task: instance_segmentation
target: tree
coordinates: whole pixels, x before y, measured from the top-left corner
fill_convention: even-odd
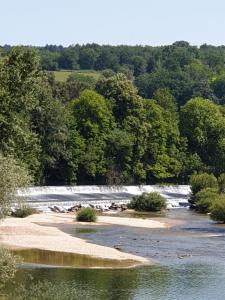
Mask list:
[[[40,144],[39,143],[38,136],[32,131],[30,117],[31,111],[37,106],[38,102],[37,98],[39,82],[39,59],[36,51],[32,49],[19,47],[15,47],[10,52],[7,59],[0,65],[0,150],[5,154],[9,154],[25,163],[34,175],[38,171],[39,165]]]
[[[111,112],[111,108],[103,97],[95,92],[86,90],[81,95],[81,96],[72,103],[72,107],[74,120],[74,124],[79,135],[83,142],[82,142],[84,149],[82,154],[78,163],[78,173],[81,180],[85,178],[88,180],[95,179],[97,182],[97,178],[105,175],[106,171],[106,159],[105,155],[106,147],[106,139],[108,134],[110,130],[113,126],[113,118]]]
[[[179,130],[176,118],[171,118],[164,109],[151,100],[145,100],[145,114],[146,122],[149,124],[148,129],[147,148],[145,154],[144,161],[146,165],[145,168],[147,171],[147,177],[149,181],[162,180],[169,178],[177,178],[181,170],[181,163],[179,160],[180,155],[179,152]]]
[[[167,111],[171,113],[175,116],[177,111],[177,107],[175,99],[168,88],[160,88],[156,90],[153,95],[153,99],[157,102],[156,103],[162,107]],[[176,115],[175,119],[177,117]]]
[[[141,182],[145,181],[146,173],[144,169],[143,159],[146,148],[147,130],[148,125],[145,121],[144,109],[143,100],[139,95],[138,97],[137,91],[132,82],[128,80],[126,76],[122,74],[118,74],[112,77],[101,79],[97,85],[97,90],[111,103],[112,107],[112,111],[118,128],[128,133],[128,135],[132,140],[130,140],[130,146],[132,143],[132,152],[130,160],[129,171],[126,167],[127,178],[129,178],[129,182]]]
[[[41,57],[41,65],[44,70],[49,70],[53,71],[58,69],[58,59],[60,55],[60,54],[56,52],[56,53],[48,51],[47,51],[43,53]]]
[[[58,65],[60,69],[64,69],[71,70],[79,69],[78,58],[79,60],[78,53],[78,52],[76,48],[72,46],[70,46],[64,50],[61,54],[58,59]]]
[[[39,161],[40,161],[40,166],[38,174],[36,175],[36,179],[42,184],[54,185],[59,184],[70,184],[70,161],[69,163],[70,155],[70,136],[68,122],[69,118],[65,107],[60,101],[53,98],[52,91],[47,79],[43,75],[38,96],[39,101],[37,107],[31,112],[32,130],[38,135],[40,143],[41,149]]]
[[[141,74],[145,73],[147,67],[146,60],[141,56],[135,56],[132,58],[132,62],[134,70],[134,75],[137,76],[141,75]]]
[[[225,196],[223,195],[222,195],[218,197],[218,198],[213,204],[210,210],[210,216],[212,220],[219,222],[225,223]]]
[[[202,161],[210,168],[212,172],[221,173],[225,166],[225,146],[224,142],[225,136],[225,120],[218,106],[212,102],[208,100],[200,98],[196,98],[189,101],[182,107],[181,112],[181,132],[183,136],[187,137],[188,141],[188,147],[190,152],[198,154]]]
[[[218,189],[218,185],[217,178],[212,174],[205,173],[197,174],[194,173],[190,178],[190,182],[189,183],[191,187],[192,194],[190,200],[188,201],[192,204],[195,204],[196,200],[196,196],[201,190],[208,189],[208,188],[216,190]]]
[[[106,182],[110,185],[120,185],[129,182],[130,174],[131,170],[132,158],[134,138],[132,134],[126,131],[121,129],[115,128],[108,133],[106,145],[107,144],[106,150],[107,164]]]
[[[86,49],[82,49],[79,54],[79,64],[81,69],[93,69],[95,65],[97,58],[97,54],[95,50],[91,48],[84,48]]]
[[[219,191],[221,193],[225,193],[225,173],[223,173],[218,177],[218,181]]]
[[[195,198],[195,208],[197,212],[204,213],[209,213],[211,209],[212,206],[218,197],[218,192],[216,189],[210,188],[205,188],[196,193]]]
[[[123,122],[129,115],[135,116],[139,116],[143,108],[143,104],[142,99],[138,96],[137,91],[132,82],[123,74],[118,74],[108,78],[103,78],[98,82],[96,87],[97,91],[107,99],[109,99],[112,103],[113,110],[113,114],[116,120],[121,126]]]
[[[24,188],[28,185],[29,185],[31,181],[31,177],[30,177],[26,168],[17,161],[11,157],[4,157],[1,153],[0,156],[0,219],[6,216],[9,212],[11,206],[13,202],[16,202],[16,197],[17,189],[20,188]]]

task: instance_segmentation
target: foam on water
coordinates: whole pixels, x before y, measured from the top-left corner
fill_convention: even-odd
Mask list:
[[[99,204],[106,205],[113,202],[118,203],[127,203],[135,195],[139,195],[145,192],[158,192],[167,199],[169,209],[170,208],[176,208],[186,206],[188,202],[188,196],[190,192],[190,186],[186,185],[163,185],[165,186],[157,185],[127,186],[98,186],[53,186],[31,187],[18,190],[18,196],[25,198],[30,205],[46,211],[49,206],[53,206],[55,205],[67,208],[80,203],[84,204],[91,203],[96,205]]]

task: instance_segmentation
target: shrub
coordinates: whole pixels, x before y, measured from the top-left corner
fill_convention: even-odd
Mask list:
[[[218,196],[218,194],[217,190],[210,188],[206,188],[201,190],[195,195],[195,205],[196,211],[203,213],[207,213],[210,212],[210,209],[213,203],[214,203]]]
[[[225,196],[223,195],[224,196],[219,196],[219,197],[214,203],[211,208],[211,212],[210,216],[212,220],[219,222],[221,222],[225,223]]]
[[[204,173],[200,173],[202,174],[193,174],[190,179],[190,183],[192,192],[191,198],[189,200],[190,203],[194,204],[196,200],[195,197],[196,194],[201,190],[206,188],[210,188],[217,189],[218,187],[217,178],[212,174]]]
[[[0,219],[4,217],[9,213],[11,204],[16,200],[16,192],[18,188],[25,187],[30,183],[31,179],[26,168],[20,165],[16,160],[11,157],[4,157],[1,153],[0,156]]]
[[[166,199],[156,192],[151,192],[153,193],[143,193],[142,195],[138,196],[134,196],[131,201],[129,205],[129,207],[138,211],[149,211],[156,212],[161,211],[161,210],[166,208]]]
[[[17,257],[10,252],[9,250],[2,248],[0,248],[0,288],[2,288],[4,286],[6,282],[10,280],[15,276],[16,270],[16,266],[19,261]]]
[[[31,207],[25,204],[23,204],[21,205],[15,209],[16,210],[12,212],[12,216],[20,218],[24,218],[30,215],[39,213],[40,211],[37,209],[33,207]]]
[[[218,179],[219,192],[221,193],[225,193],[225,174],[224,173],[220,175]]]
[[[96,211],[94,209],[90,208],[83,208],[79,211],[78,211],[76,219],[78,220],[76,221],[87,222],[96,222],[97,218]]]

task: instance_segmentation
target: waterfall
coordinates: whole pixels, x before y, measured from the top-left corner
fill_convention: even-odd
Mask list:
[[[19,197],[24,198],[27,203],[32,206],[44,211],[48,211],[48,207],[56,205],[67,208],[79,203],[84,204],[98,204],[105,205],[113,203],[128,203],[134,195],[139,195],[145,192],[158,192],[167,199],[168,208],[176,208],[183,207],[188,205],[188,197],[190,193],[190,186],[186,185],[153,185],[131,186],[99,186],[95,185],[93,186],[53,186],[31,187],[24,189],[19,189],[17,193]]]

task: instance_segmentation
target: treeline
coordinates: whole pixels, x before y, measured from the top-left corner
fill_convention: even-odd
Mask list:
[[[36,49],[25,47],[16,47],[9,50],[6,55],[0,62],[0,150],[4,156],[12,156],[30,171],[33,176],[36,184],[56,185],[61,184],[135,184],[163,182],[187,182],[189,175],[196,171],[212,172],[217,175],[223,173],[225,168],[225,109],[220,98],[219,105],[209,97],[202,97],[201,91],[206,92],[206,88],[202,89],[197,88],[193,100],[191,95],[185,105],[178,105],[179,101],[174,97],[174,92],[168,84],[161,86],[161,79],[157,81],[160,85],[155,85],[151,98],[142,97],[129,75],[124,72],[114,74],[110,70],[102,72],[100,79],[96,83],[77,79],[72,74],[64,84],[55,81],[53,74],[42,70],[41,62],[43,58]],[[223,74],[223,67],[216,69],[216,64],[207,69],[215,75],[206,81],[211,90],[218,80],[217,74]],[[192,64],[193,68],[205,76],[205,64],[199,60]],[[195,48],[180,44],[170,47],[178,49]],[[171,72],[175,72],[176,68],[168,62]],[[159,71],[154,71],[140,76],[149,76]],[[153,84],[153,80],[147,79],[148,84]],[[191,76],[194,83],[194,71]],[[180,88],[178,79],[176,88]]]
[[[168,87],[179,105],[183,105],[188,100],[194,97],[203,97],[223,104],[225,100],[225,74],[224,70],[225,54],[225,46],[221,46],[217,47],[205,44],[199,47],[193,46],[184,41],[178,41],[171,45],[158,47],[142,46],[101,46],[96,44],[76,45],[67,47],[51,45],[37,48],[41,58],[41,69],[50,71],[63,69],[68,70],[95,70],[99,71],[110,70],[117,73],[123,73],[135,82],[141,96],[145,98],[152,98],[155,91],[160,88]],[[9,53],[11,47],[6,45],[0,48],[0,52],[3,57]]]

